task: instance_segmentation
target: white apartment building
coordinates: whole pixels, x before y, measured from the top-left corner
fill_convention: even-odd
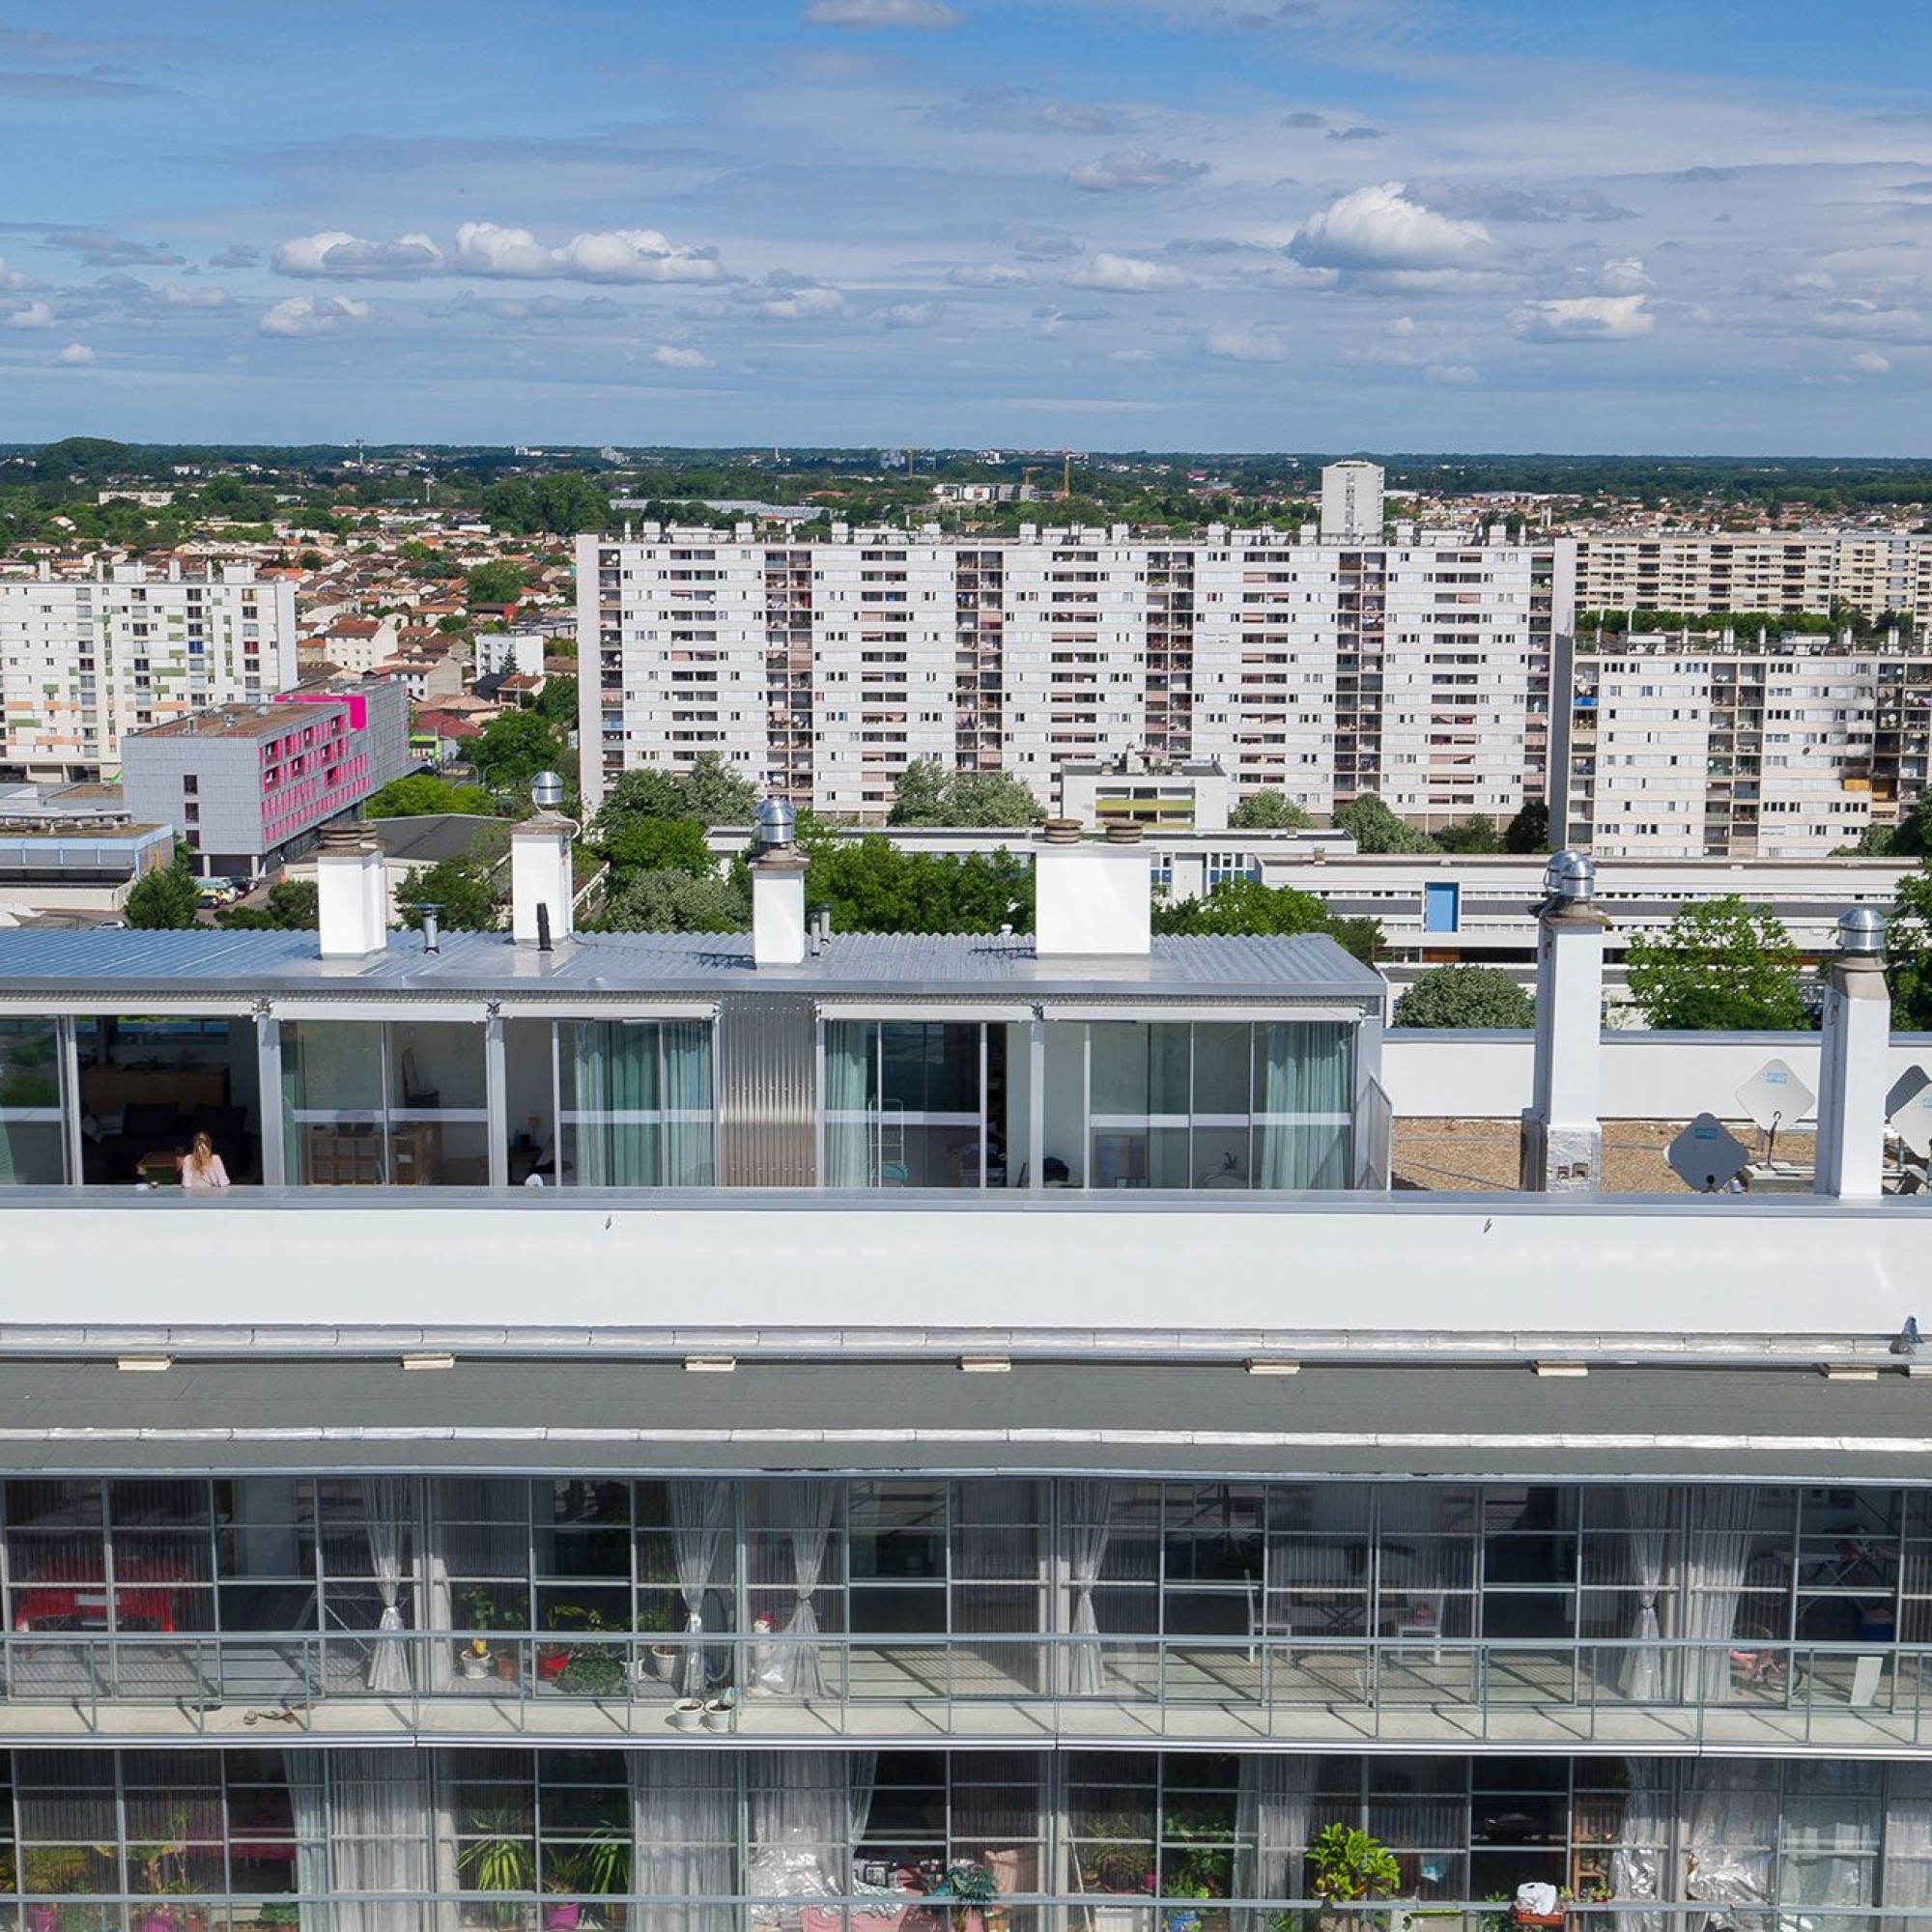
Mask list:
[[[293,584],[259,580],[251,563],[225,563],[193,574],[176,564],[161,572],[137,564],[99,565],[91,576],[0,580],[0,774],[36,783],[110,776],[119,766],[122,736],[231,701],[262,697],[294,684],[298,674]]]
[[[937,533],[836,529],[829,543],[765,544],[745,525],[730,531],[647,526],[621,540],[579,538],[579,647],[599,671],[582,687],[585,802],[592,809],[623,769],[717,753],[749,777],[822,812],[877,820],[891,809],[898,774],[915,758],[1018,776],[1051,806],[1061,766],[1145,752],[1155,760],[1218,760],[1239,794],[1277,787],[1318,814],[1369,790],[1416,822],[1436,825],[1476,810],[1506,817],[1547,785],[1552,639],[1573,622],[1565,544],[1484,544],[1455,534],[1356,547],[1212,526],[1203,541],[1160,541],[1112,529],[1023,528],[1018,540],[945,543]]]
[[[1932,535],[1852,528],[1715,534],[1661,531],[1625,531],[1583,536],[1577,540],[1577,608],[1583,611],[1668,611],[1690,613],[1826,613],[1838,602],[1872,623],[1910,612],[1920,634],[1932,620]]]
[[[1569,772],[1564,835],[1605,858],[1821,858],[1855,842],[1872,819],[1892,820],[1923,784],[1932,662],[1802,636],[1760,647],[1651,636],[1562,650],[1561,682],[1570,694],[1559,733],[1558,768]]]
[[[1324,467],[1321,476],[1321,534],[1324,542],[1378,541],[1383,529],[1385,473],[1380,466],[1364,460],[1349,460]]]

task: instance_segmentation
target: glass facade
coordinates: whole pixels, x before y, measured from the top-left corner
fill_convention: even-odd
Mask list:
[[[59,1023],[50,1017],[0,1017],[0,1184],[59,1184],[67,1179],[67,1151],[61,1093],[61,1043]]]
[[[1009,1026],[981,1023],[840,1020],[824,1025],[824,1183],[837,1187],[901,1186],[957,1188],[1006,1185],[1004,1115]]]

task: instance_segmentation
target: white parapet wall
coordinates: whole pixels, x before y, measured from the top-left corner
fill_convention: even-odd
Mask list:
[[[1736,1091],[1770,1061],[1781,1059],[1814,1094],[1820,1090],[1820,1035],[1816,1033],[1702,1034],[1609,1031],[1603,1036],[1601,1119],[1684,1121],[1705,1111],[1729,1121],[1746,1118]],[[1396,1118],[1517,1120],[1532,1102],[1533,1036],[1526,1032],[1431,1031],[1389,1028],[1383,1037],[1381,1079]],[[1891,1080],[1917,1064],[1932,1074],[1932,1035],[1893,1035],[1890,1051]]]

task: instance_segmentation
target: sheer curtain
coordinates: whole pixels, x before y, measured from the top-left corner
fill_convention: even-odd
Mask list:
[[[747,1791],[751,1852],[747,1890],[758,1898],[809,1898],[844,1896],[851,1889],[850,1850],[864,1834],[870,1810],[876,1768],[876,1754],[808,1750],[750,1753],[747,1759]]]
[[[1779,1767],[1775,1763],[1704,1759],[1692,1762],[1686,1795],[1685,1848],[1687,1859],[1686,1895],[1710,1909],[1686,1918],[1687,1932],[1701,1932],[1705,1926],[1726,1926],[1734,1932],[1768,1932],[1774,1918],[1765,1908],[1774,1896],[1779,1812]]]
[[[1068,1571],[1072,1594],[1070,1628],[1075,1640],[1068,1645],[1067,1694],[1094,1697],[1101,1692],[1104,1676],[1104,1653],[1099,1637],[1093,1595],[1105,1559],[1110,1535],[1113,1485],[1101,1480],[1074,1479],[1061,1485],[1066,1531]]]
[[[426,1753],[407,1750],[355,1748],[326,1753],[333,1932],[404,1932],[424,1922],[427,1909],[406,1899],[380,1896],[428,1891],[433,1885],[425,1833],[430,1817]],[[355,1892],[379,1896],[355,1898]]]
[[[664,1058],[665,1156],[663,1181],[667,1186],[708,1186],[715,1182],[711,1024],[704,1021],[667,1022],[660,1027]]]
[[[325,1752],[312,1750],[284,1750],[282,1760],[290,1796],[296,1849],[296,1888],[299,1897],[298,1911],[301,1932],[327,1932],[329,1908],[328,1816],[327,1763]]]
[[[1258,1185],[1267,1189],[1342,1188],[1348,1186],[1350,1109],[1350,1026],[1337,1022],[1266,1023],[1263,1028],[1262,1109],[1256,1121]]]
[[[1236,1898],[1273,1902],[1269,1910],[1255,1906],[1235,1914],[1236,1932],[1263,1932],[1276,1918],[1278,1903],[1299,1897],[1305,1889],[1303,1862],[1308,1842],[1316,1762],[1310,1754],[1247,1753],[1240,1758],[1233,1891]]]
[[[1890,1915],[1932,1910],[1932,1765],[1917,1762],[1892,1764],[1887,1768],[1884,1863],[1882,1902]],[[1884,1932],[1907,1932],[1908,1922],[1901,1917],[1887,1916]]]
[[[1704,1646],[1687,1658],[1686,1700],[1715,1703],[1730,1701],[1734,1694],[1728,1646],[1733,1636],[1756,1515],[1757,1493],[1752,1485],[1701,1485],[1686,1493],[1686,1520],[1690,1528],[1679,1545],[1681,1625],[1684,1636]]]
[[[704,1693],[706,1676],[704,1647],[700,1639],[704,1628],[703,1603],[716,1564],[731,1492],[725,1483],[697,1480],[674,1480],[668,1485],[673,1562],[687,1616],[687,1638],[679,1671],[680,1693],[689,1699]]]
[[[860,1188],[873,1185],[872,1121],[868,1101],[874,1025],[863,1022],[826,1022],[824,1029],[825,1094],[823,1103],[825,1162],[824,1186],[837,1188]]]
[[[667,1932],[732,1932],[738,1914],[726,1901],[741,1889],[737,1880],[737,1774],[734,1754],[686,1749],[645,1749],[630,1754],[634,1844],[632,1891],[657,1901],[637,1910],[640,1922]]]
[[[776,1661],[781,1678],[780,1688],[807,1700],[825,1696],[819,1627],[813,1601],[823,1571],[838,1504],[838,1486],[823,1481],[792,1483],[781,1490],[787,1514],[796,1603],[783,1630],[789,1641],[781,1647]]]
[[[574,1184],[593,1187],[656,1185],[660,1181],[657,1139],[661,1133],[657,1029],[652,1025],[615,1022],[577,1022],[572,1029],[575,1109],[565,1114],[562,1125],[569,1130],[554,1149],[558,1179],[565,1179],[567,1162],[574,1156]]]
[[[406,1628],[399,1605],[403,1572],[404,1540],[413,1488],[407,1480],[393,1477],[368,1477],[362,1483],[364,1515],[371,1567],[382,1605],[377,1634],[370,1647],[367,1679],[369,1690],[386,1694],[410,1690],[409,1644],[398,1634]]]
[[[488,1592],[498,1614],[527,1618],[529,1563],[528,1483],[522,1478],[441,1478],[431,1485],[433,1543],[424,1564],[429,1604],[428,1627],[437,1630],[468,1629],[470,1622],[469,1591],[480,1586]],[[455,1676],[452,1649],[446,1644],[428,1644],[431,1683],[445,1688]]]
[[[1618,1901],[1661,1901],[1663,1895],[1662,1849],[1668,1841],[1667,1767],[1658,1760],[1631,1759],[1626,1760],[1628,1789],[1617,1839],[1609,1857],[1608,1873],[1612,1893]],[[1614,1915],[1615,1932],[1664,1932],[1665,1917],[1662,1911],[1620,1908]]]
[[[1663,1695],[1664,1670],[1657,1605],[1667,1557],[1671,1511],[1676,1492],[1657,1484],[1625,1484],[1621,1492],[1628,1574],[1635,1588],[1636,1613],[1631,1633],[1635,1644],[1623,1653],[1619,1687],[1626,1701],[1654,1705]]]

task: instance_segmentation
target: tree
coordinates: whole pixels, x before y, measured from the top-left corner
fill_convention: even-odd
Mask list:
[[[1887,935],[1893,1029],[1900,1031],[1932,1031],[1932,857],[1922,861],[1918,871],[1900,879]]]
[[[1800,1030],[1810,1024],[1799,985],[1799,954],[1782,923],[1764,906],[1751,907],[1732,894],[1683,909],[1660,935],[1635,934],[1627,952],[1627,973],[1631,993],[1653,1028],[1663,1030]]]
[[[396,895],[403,926],[419,930],[423,923],[422,905],[438,906],[440,926],[449,930],[497,930],[498,923],[498,909],[489,862],[473,857],[440,862],[428,867],[411,867],[405,874]]]
[[[800,841],[810,855],[807,881],[808,905],[828,907],[835,931],[952,933],[993,933],[1009,924],[1017,931],[1031,930],[1034,899],[1032,867],[1002,848],[991,855],[946,856],[901,850],[878,834],[859,840]]]
[[[215,916],[215,925],[229,929],[313,930],[319,924],[318,885],[312,880],[282,881],[270,887],[262,907],[234,906],[219,910]]]
[[[1326,904],[1316,895],[1291,888],[1270,888],[1252,878],[1223,878],[1203,897],[1154,907],[1153,929],[1163,935],[1290,935],[1321,929],[1327,916]]]
[[[365,817],[378,818],[445,814],[495,815],[496,806],[492,795],[480,787],[463,784],[429,774],[415,774],[390,782],[369,798],[363,809]]]
[[[487,724],[470,748],[469,762],[478,778],[497,791],[526,792],[531,779],[540,771],[556,768],[568,780],[574,776],[575,754],[569,751],[555,725],[533,710],[504,712]]]
[[[1917,858],[1932,851],[1932,786],[1920,793],[1910,810],[1900,817],[1885,849],[1888,856]]]
[[[1492,817],[1473,813],[1445,827],[1436,836],[1435,842],[1443,852],[1462,855],[1492,855],[1503,850],[1503,840]]]
[[[702,878],[685,870],[646,870],[628,874],[611,895],[600,924],[608,931],[737,932],[747,930],[752,923],[748,880],[740,876],[728,879],[714,874]]]
[[[1391,1021],[1397,1027],[1524,1029],[1534,1024],[1532,998],[1501,969],[1477,965],[1445,965],[1423,974],[1396,1002]]]
[[[716,753],[701,753],[686,773],[660,766],[638,767],[623,773],[612,786],[591,829],[592,843],[601,843],[614,837],[624,824],[635,819],[692,820],[706,828],[751,823],[760,798],[756,787],[733,772]]]
[[[579,688],[577,678],[561,675],[552,675],[547,678],[532,707],[537,713],[566,733],[577,726]]]
[[[470,605],[503,605],[517,603],[528,580],[522,566],[508,559],[494,559],[470,568],[466,577],[467,599]]]
[[[1359,795],[1335,811],[1335,827],[1352,837],[1363,854],[1420,853],[1435,849],[1428,837],[1402,821],[1373,792]]]
[[[1544,800],[1528,798],[1512,818],[1503,834],[1503,850],[1513,854],[1533,854],[1548,851],[1549,841],[1548,809]]]
[[[1025,782],[1006,773],[947,772],[938,759],[913,760],[901,776],[888,822],[894,826],[929,827],[1027,828],[1041,821],[1046,814]]]
[[[694,820],[639,818],[623,821],[613,833],[596,841],[598,851],[622,872],[678,872],[696,877],[716,874],[718,864],[706,844],[704,828]]]
[[[1264,789],[1243,797],[1229,814],[1229,829],[1296,831],[1311,828],[1314,823],[1312,816],[1279,790]]]
[[[184,929],[195,926],[199,901],[197,880],[191,868],[187,847],[177,842],[171,864],[167,867],[150,871],[133,885],[122,905],[128,926],[148,929]]]
[[[609,498],[586,477],[573,469],[530,478],[511,478],[492,485],[483,492],[482,506],[494,528],[503,533],[567,535],[608,528],[611,514]]]

